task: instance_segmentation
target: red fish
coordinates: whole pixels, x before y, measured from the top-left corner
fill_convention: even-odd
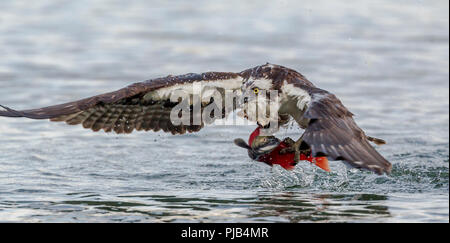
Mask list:
[[[255,161],[263,162],[271,166],[277,164],[287,170],[293,170],[296,164],[294,161],[294,153],[280,153],[280,149],[281,150],[290,146],[281,141],[278,146],[273,149],[270,153],[267,153],[257,157]],[[327,157],[314,157],[310,155],[300,154],[300,160],[305,160],[310,162],[322,169],[328,172],[330,172],[328,161]],[[260,127],[258,126],[255,131],[252,132],[247,143],[251,145],[256,137],[260,135]]]

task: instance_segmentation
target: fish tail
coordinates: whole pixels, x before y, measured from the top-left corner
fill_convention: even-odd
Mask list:
[[[320,168],[328,172],[330,172],[331,171],[329,165],[327,157],[315,157],[313,163]]]

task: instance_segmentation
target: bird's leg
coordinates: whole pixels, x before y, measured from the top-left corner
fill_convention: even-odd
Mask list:
[[[286,137],[282,142],[287,145],[288,145],[288,147],[281,149],[279,153],[282,154],[293,153],[295,151],[293,147],[293,144],[296,142],[289,137]]]
[[[294,150],[294,162],[296,163],[300,161],[300,153],[301,155],[300,145],[301,145],[303,141],[302,137],[301,137],[291,146]]]
[[[291,146],[296,142],[289,137],[285,137],[287,138],[283,139],[283,141],[286,145]]]
[[[281,154],[294,153],[294,162],[298,162],[300,160],[300,156],[301,154],[308,155],[312,152],[308,145],[304,144],[303,143],[303,136],[296,141],[295,141],[288,137],[283,140],[283,141],[288,147],[281,149],[279,153]]]
[[[293,140],[289,143],[290,147],[285,149],[287,149],[287,151],[292,151],[294,154],[294,162],[299,162],[301,153],[302,154],[309,155],[311,152],[310,147],[305,144],[303,144],[303,136],[298,139],[298,140],[294,142]]]

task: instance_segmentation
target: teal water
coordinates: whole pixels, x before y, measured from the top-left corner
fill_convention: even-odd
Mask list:
[[[250,161],[245,151],[231,143],[235,137],[246,138],[254,126],[210,126],[198,133],[173,137],[167,134],[138,132],[128,135],[97,133],[63,124],[29,120],[0,118],[0,222],[449,222],[449,24],[448,1],[357,1],[349,5],[327,1],[273,1],[269,4],[258,1],[225,1],[220,3],[209,1],[99,1],[0,1],[0,103],[19,109],[39,107],[73,100],[115,90],[134,82],[162,76],[204,71],[238,71],[268,62],[279,64],[298,70],[319,87],[335,93],[356,116],[356,121],[368,134],[388,140],[388,145],[377,148],[394,166],[391,176],[378,176],[371,173],[348,169],[341,162],[331,162],[331,174],[321,171],[303,162],[292,172]],[[290,127],[279,135],[297,137],[301,131]]]

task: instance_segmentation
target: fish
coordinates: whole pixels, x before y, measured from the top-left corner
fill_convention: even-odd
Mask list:
[[[287,170],[293,170],[297,164],[294,160],[295,155],[293,151],[285,150],[290,147],[286,138],[282,141],[274,136],[260,136],[260,125],[249,135],[248,145],[243,139],[239,138],[235,139],[234,142],[237,146],[247,149],[250,158],[255,161],[262,162],[270,166],[277,164]],[[312,157],[310,151],[300,154],[300,160],[308,161],[325,171],[330,172],[329,164],[327,157]]]

